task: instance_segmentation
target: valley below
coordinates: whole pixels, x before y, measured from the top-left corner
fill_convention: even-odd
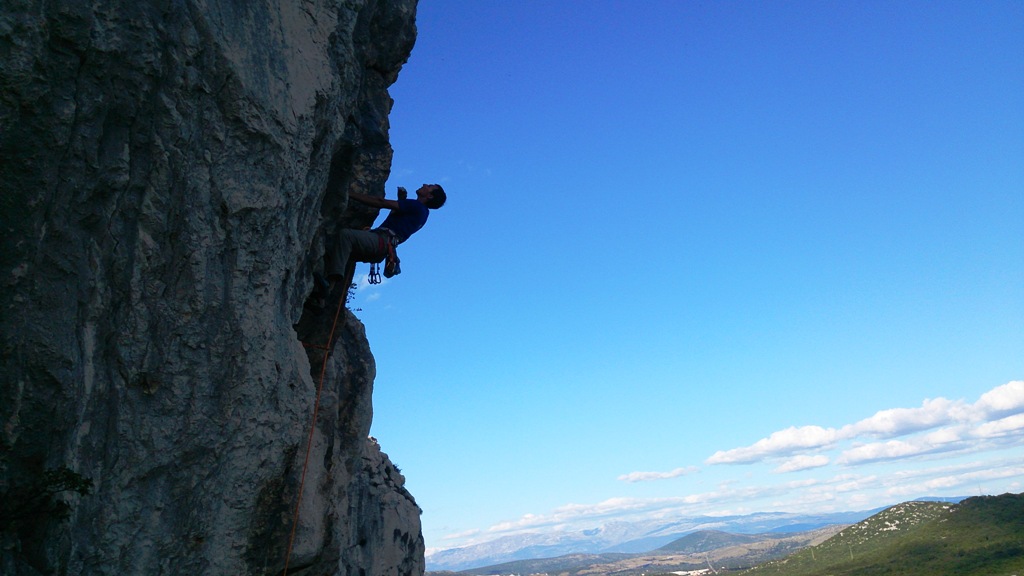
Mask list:
[[[430,571],[426,576],[496,576],[500,575],[597,576],[635,576],[735,574],[745,576],[894,576],[954,574],[961,576],[1014,576],[1024,573],[1024,494],[971,497],[958,502],[938,499],[910,501],[877,511],[859,522],[829,525],[801,531],[740,534],[717,530],[696,530],[648,552],[571,553],[549,558],[524,559],[456,571]]]

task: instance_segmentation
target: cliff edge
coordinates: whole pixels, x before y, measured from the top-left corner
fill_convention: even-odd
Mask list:
[[[311,287],[310,269],[321,257],[324,236],[344,219],[348,191],[381,195],[390,167],[388,86],[395,81],[414,44],[416,0],[207,0],[137,1],[9,0],[0,7],[0,448],[0,574],[279,574],[284,566],[317,385],[310,353],[293,330]],[[327,372],[288,574],[402,575],[423,573],[423,544],[417,507],[397,470],[369,437],[374,362],[360,322],[345,311]]]

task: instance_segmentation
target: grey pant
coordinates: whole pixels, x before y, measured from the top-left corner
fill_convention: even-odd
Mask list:
[[[381,232],[365,230],[342,229],[327,246],[325,257],[325,271],[328,278],[335,276],[340,277],[344,275],[346,266],[350,258],[360,262],[380,263],[387,256],[387,236]]]

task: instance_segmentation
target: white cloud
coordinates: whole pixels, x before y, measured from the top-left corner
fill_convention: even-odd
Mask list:
[[[985,450],[995,445],[982,443],[987,439],[999,438],[1001,442],[1024,435],[1024,381],[1013,381],[986,392],[973,404],[941,398],[925,399],[920,407],[882,410],[869,417],[837,429],[812,426],[791,427],[771,434],[749,446],[717,451],[704,462],[708,464],[750,464],[778,458],[789,458],[776,468],[775,472],[790,472],[828,465],[822,452],[859,439],[879,438],[895,440],[884,442],[867,442],[847,449],[833,462],[843,465],[855,465],[950,451]]]
[[[523,516],[519,520],[502,522],[498,524],[494,525],[486,530],[490,533],[498,533],[516,531],[532,528],[553,523],[550,518],[530,513]]]
[[[834,490],[839,493],[862,493],[878,483],[879,479],[877,475],[860,476],[840,475],[833,479],[834,485]]]
[[[985,414],[984,418],[989,419],[1000,416],[1006,416],[1024,412],[1024,381],[1012,381],[983,394],[975,406]]]
[[[963,441],[969,427],[961,425],[959,426],[952,426],[939,429],[928,433],[925,437],[928,441],[937,444],[948,444]]]
[[[618,480],[631,483],[667,479],[675,478],[694,473],[699,470],[695,467],[688,467],[684,468],[680,467],[668,472],[633,472],[618,476]]]
[[[821,448],[828,446],[835,442],[837,438],[837,430],[830,428],[824,428],[817,426],[805,426],[801,427],[792,427],[771,434],[768,438],[762,439],[751,446],[722,451],[718,451],[705,461],[709,464],[725,464],[748,463],[759,461],[767,457],[790,454],[802,450]]]
[[[912,483],[901,482],[889,488],[885,494],[895,498],[918,497],[952,489],[963,489],[965,495],[984,490],[983,485],[987,483],[1018,477],[1024,475],[1024,466],[1016,465],[985,466],[975,470],[956,471],[948,474],[937,474]]]
[[[482,531],[478,529],[471,529],[466,531],[445,535],[442,538],[442,540],[461,540],[475,536],[479,535]]]
[[[899,408],[880,411],[870,417],[848,426],[843,427],[840,434],[847,439],[863,435],[873,435],[885,438],[890,438],[930,429],[950,423],[967,419],[970,411],[963,401],[954,402],[943,398],[925,400],[920,408]]]
[[[618,497],[605,500],[595,504],[568,504],[555,509],[554,518],[560,521],[564,521],[572,519],[602,517],[612,514],[642,510],[649,510],[653,508],[659,508],[667,504],[677,504],[684,501],[680,498],[662,498],[654,499]]]
[[[894,440],[883,442],[869,443],[844,451],[836,462],[843,465],[850,465],[905,458],[930,452],[935,448],[926,443]]]
[[[992,422],[988,422],[977,427],[973,432],[974,436],[980,438],[999,438],[1011,436],[1024,435],[1024,414],[1016,414]]]
[[[779,473],[793,472],[826,466],[830,461],[829,457],[822,455],[800,455],[787,460],[773,471]]]

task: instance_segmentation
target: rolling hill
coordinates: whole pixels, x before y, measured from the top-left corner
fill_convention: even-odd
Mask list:
[[[801,551],[783,559],[769,562],[743,572],[744,576],[886,576],[954,574],[958,576],[1007,576],[1024,573],[1024,494],[1006,494],[969,498],[958,504],[915,501],[894,506],[844,530],[824,543]]]

